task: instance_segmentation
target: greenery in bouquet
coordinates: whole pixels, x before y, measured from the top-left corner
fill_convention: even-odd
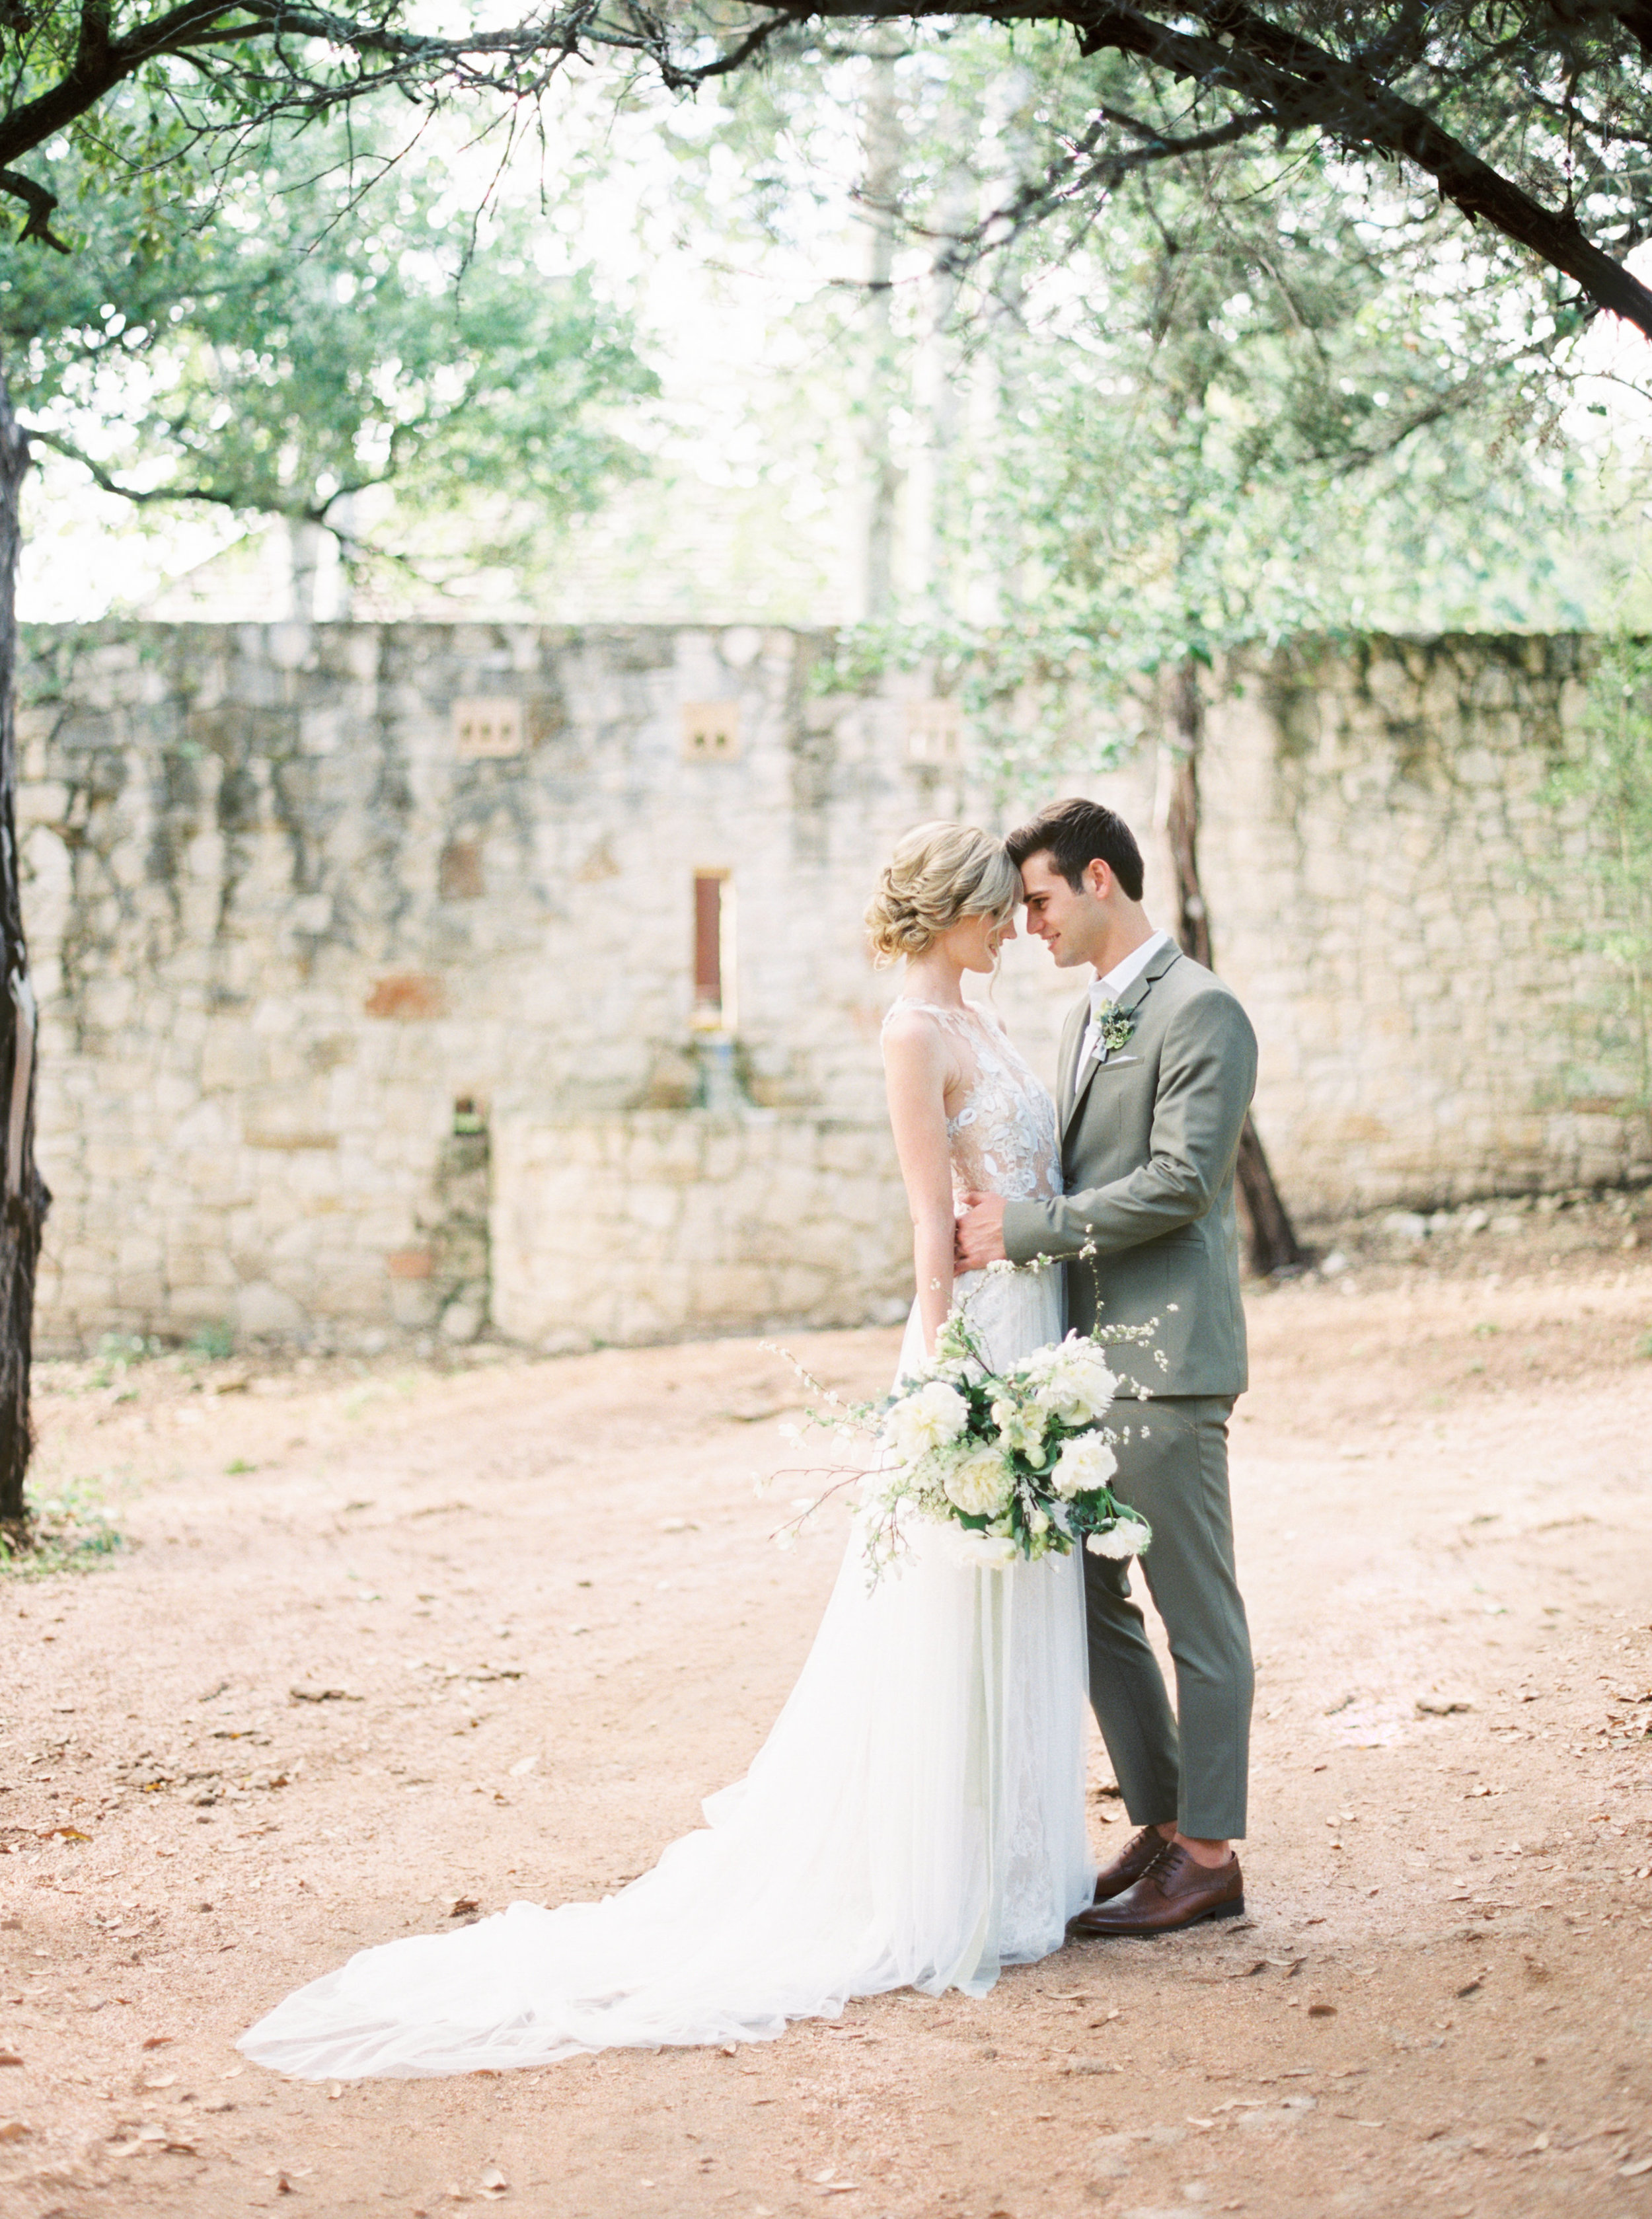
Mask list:
[[[1151,1427],[1108,1423],[1123,1394],[1146,1400],[1146,1389],[1125,1386],[1108,1363],[1109,1346],[1148,1341],[1155,1326],[1115,1329],[1107,1345],[1074,1333],[995,1371],[963,1306],[953,1308],[937,1334],[935,1352],[916,1371],[904,1375],[883,1402],[847,1405],[828,1393],[828,1411],[808,1410],[806,1419],[845,1440],[867,1439],[875,1451],[868,1467],[840,1474],[823,1495],[805,1499],[778,1538],[785,1545],[830,1494],[859,1484],[858,1522],[873,1581],[910,1549],[918,1523],[950,1528],[961,1561],[992,1569],[1084,1547],[1119,1558],[1142,1553],[1152,1538],[1149,1523],[1112,1491],[1121,1451]]]

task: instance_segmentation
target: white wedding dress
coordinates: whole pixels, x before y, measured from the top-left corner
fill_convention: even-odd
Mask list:
[[[1095,1875],[1084,1822],[1084,1641],[1080,1566],[1076,1555],[989,1571],[960,1565],[940,1528],[870,1592],[859,1535],[854,1534],[814,1645],[786,1704],[745,1778],[705,1801],[706,1826],[674,1843],[654,1869],[605,1900],[549,1909],[523,1902],[467,1928],[373,1947],[287,1998],[239,2042],[250,2058],[307,2079],[432,2075],[531,2066],[607,2047],[718,2044],[775,2037],[795,2018],[838,2015],[848,1998],[903,1987],[985,1992],[1003,1963],[1033,1961],[1061,1946],[1066,1920],[1089,1901]],[[935,1008],[971,1080],[950,1131],[956,1187],[1022,1197],[1057,1191],[1060,1165],[1053,1104],[999,1028],[980,1013]],[[1060,1336],[1064,1315],[1059,1267],[1012,1275],[971,1275],[958,1288],[994,1360],[1005,1362]],[[922,1350],[915,1310],[902,1351],[903,1371]]]

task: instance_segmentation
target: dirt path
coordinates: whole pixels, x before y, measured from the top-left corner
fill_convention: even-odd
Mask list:
[[[285,2084],[237,2060],[232,2037],[277,1997],[365,1942],[445,1925],[456,1905],[592,1895],[643,1869],[755,1750],[802,1659],[834,1570],[834,1538],[779,1556],[749,1478],[774,1462],[786,1377],[749,1342],[401,1375],[286,1369],[224,1395],[169,1359],[96,1385],[93,1367],[59,1367],[42,1411],[44,1470],[81,1493],[100,1485],[134,1545],[89,1574],[0,1582],[5,1650],[0,1776],[0,2211],[35,2219],[230,2219],[242,2212],[436,2215],[490,2200],[548,2219],[757,2219],[817,2212],[1025,2219],[1186,2215],[1652,2213],[1652,1364],[1636,1353],[1652,1319],[1652,1270],[1642,1256],[1584,1257],[1487,1278],[1392,1269],[1270,1292],[1253,1302],[1258,1381],[1235,1431],[1241,1559],[1261,1663],[1249,1922],[1157,1944],[1096,1945],[1007,1975],[986,2001],[887,1997],[740,2053],[621,2054],[498,2079],[325,2087]],[[818,1336],[807,1353],[836,1383],[881,1385],[893,1335]],[[1096,1837],[1120,1839],[1116,1801],[1096,1794]]]

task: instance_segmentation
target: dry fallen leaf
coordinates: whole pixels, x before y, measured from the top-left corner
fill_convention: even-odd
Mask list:
[[[1316,2002],[1309,2005],[1307,2013],[1308,2017],[1329,2017],[1337,2015],[1338,2007],[1332,2004],[1323,2002]]]
[[[0,2121],[0,2143],[10,2143],[19,2141],[28,2136],[32,2129],[23,2122],[16,2120]]]
[[[165,2035],[152,2035],[144,2038],[140,2045],[141,2048],[146,2051],[158,2048],[172,2042],[176,2037]]]
[[[24,2064],[22,2055],[11,2050],[2,2050],[0,2054],[0,2067],[20,2067]]]

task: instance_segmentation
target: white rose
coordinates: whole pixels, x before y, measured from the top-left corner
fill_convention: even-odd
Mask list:
[[[1151,1539],[1150,1529],[1144,1524],[1127,1518],[1104,1532],[1092,1533],[1087,1538],[1086,1547],[1093,1553],[1108,1557],[1121,1559],[1140,1555]]]
[[[1112,1449],[1094,1433],[1078,1435],[1063,1445],[1050,1482],[1057,1494],[1065,1500],[1107,1486],[1117,1470],[1117,1459]]]
[[[1004,1568],[1015,1562],[1019,1553],[1015,1540],[1007,1537],[958,1530],[955,1534],[955,1547],[958,1558],[966,1567],[996,1569]]]
[[[960,1458],[947,1471],[942,1482],[947,1497],[967,1516],[989,1515],[997,1513],[1009,1499],[1012,1481],[1010,1471],[999,1449],[983,1445]]]
[[[885,1418],[884,1438],[902,1462],[915,1463],[922,1456],[956,1439],[966,1426],[969,1412],[967,1402],[953,1386],[935,1380],[897,1402]]]

